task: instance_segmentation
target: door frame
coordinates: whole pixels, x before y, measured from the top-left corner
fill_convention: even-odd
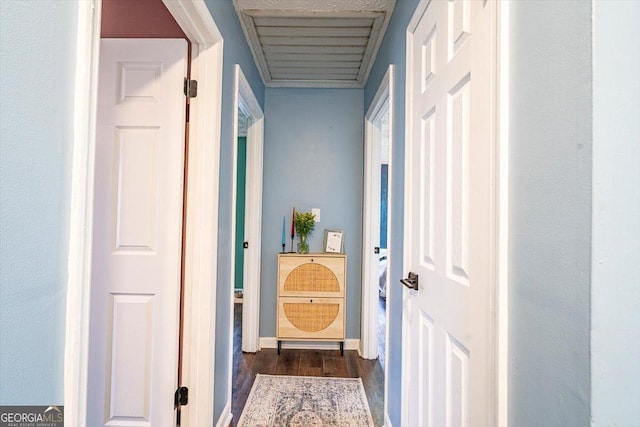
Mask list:
[[[233,147],[233,169],[231,231],[236,229],[236,220],[238,152],[237,146],[238,132],[238,112],[239,108],[248,118],[246,149],[246,179],[245,212],[250,212],[245,218],[245,241],[249,242],[249,246],[245,251],[242,314],[242,351],[256,353],[259,349],[260,286],[261,252],[262,198],[263,174],[264,116],[263,112],[239,64],[234,65],[233,129],[233,138],[230,142]],[[234,304],[234,292],[231,293],[229,360],[229,387],[231,396],[233,352]],[[235,271],[235,251],[236,239],[234,231],[231,244],[231,271]]]
[[[493,164],[493,181],[495,185],[492,202],[493,220],[491,226],[493,233],[491,245],[492,249],[491,284],[490,282],[492,323],[493,327],[490,333],[492,341],[493,401],[494,418],[497,426],[508,426],[508,235],[509,147],[509,2],[496,2],[496,16],[493,30],[496,34],[495,42],[496,56],[495,62],[492,66],[492,84],[494,95],[492,132],[494,141]],[[410,53],[413,47],[413,33],[431,0],[420,0],[407,27],[406,36],[405,135],[405,141],[409,141],[411,137],[412,98],[413,62]],[[402,402],[411,402],[408,392],[409,374],[405,368],[402,373]],[[410,262],[408,255],[410,251],[410,242],[404,241],[403,272],[409,272]],[[412,181],[410,175],[410,167],[405,167],[404,194],[412,194]],[[406,342],[407,313],[403,309],[403,342]],[[404,403],[401,413],[402,423],[407,421],[407,404]],[[405,209],[404,218],[404,229],[410,224],[410,213]],[[412,154],[410,149],[405,148],[405,164],[408,165]],[[408,353],[403,349],[402,362],[404,366],[408,366]],[[403,308],[405,299],[410,291],[403,289]]]
[[[188,142],[189,167],[187,173],[187,195],[185,240],[184,303],[182,382],[190,388],[191,400],[181,411],[183,425],[213,425],[213,399],[215,340],[215,293],[217,266],[217,236],[222,85],[223,39],[206,5],[203,0],[162,0],[191,43],[191,78],[199,81],[199,95],[190,102],[190,128]],[[78,18],[74,123],[74,144],[72,160],[70,227],[66,312],[64,383],[65,418],[71,425],[86,426],[88,363],[94,184],[94,163],[96,136],[97,94],[102,0],[88,0],[78,3]]]
[[[382,114],[387,114],[388,118],[389,169],[388,176],[389,181],[388,188],[391,189],[393,164],[392,158],[394,113],[393,105],[395,77],[395,65],[389,65],[365,116],[365,155],[363,240],[362,257],[363,261],[362,270],[362,303],[360,355],[366,359],[374,359],[378,357],[378,327],[379,305],[377,288],[371,286],[375,281],[376,277],[372,275],[373,270],[378,271],[379,259],[373,252],[373,248],[380,243],[375,238],[380,226],[380,169],[381,131],[375,123],[381,118]],[[389,317],[389,313],[386,309],[385,336],[384,398],[384,409],[385,417],[388,412],[388,363]],[[392,206],[393,192],[389,191],[389,197],[388,206]],[[387,286],[387,301],[393,292],[390,286]],[[388,209],[387,225],[391,223],[391,209]],[[387,240],[389,258],[391,252],[391,241]],[[387,258],[387,278],[389,278],[390,262]]]

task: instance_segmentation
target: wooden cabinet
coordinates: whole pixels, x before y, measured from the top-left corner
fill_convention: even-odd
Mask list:
[[[278,284],[277,337],[279,354],[282,341],[339,341],[341,350],[343,351],[345,336],[345,295],[346,273],[346,256],[342,254],[321,254],[278,254]]]

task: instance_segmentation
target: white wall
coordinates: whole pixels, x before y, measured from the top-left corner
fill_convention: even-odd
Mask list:
[[[0,3],[0,283],[0,405],[46,405],[63,403],[63,370],[68,241],[71,154],[73,138],[73,113],[77,16],[78,3],[74,1],[32,1],[4,0]]]
[[[595,0],[594,5],[593,70],[593,233],[591,311],[592,426],[640,426],[640,1],[627,1]]]

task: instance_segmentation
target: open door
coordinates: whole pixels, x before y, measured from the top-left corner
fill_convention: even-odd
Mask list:
[[[495,349],[496,331],[495,315],[492,307],[496,283],[495,271],[496,259],[495,159],[496,153],[495,126],[496,2],[459,1],[421,2],[409,27],[407,74],[407,115],[404,254],[403,337],[405,404],[403,426],[497,426],[497,410]]]
[[[183,81],[187,71],[187,42],[182,39],[104,39],[101,43],[97,120],[93,243],[87,412],[87,425],[96,426],[124,425],[175,425],[174,395],[177,385],[184,159],[185,103]]]

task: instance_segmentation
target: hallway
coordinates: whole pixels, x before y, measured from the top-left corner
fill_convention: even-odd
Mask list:
[[[233,420],[231,425],[236,426],[257,374],[314,376],[331,377],[361,377],[369,404],[374,424],[379,427],[384,424],[383,412],[384,406],[384,373],[378,360],[366,360],[359,357],[356,351],[345,351],[344,357],[340,356],[339,350],[305,350],[283,349],[279,356],[275,349],[264,349],[256,353],[243,353],[241,349],[242,319],[242,304],[234,304],[234,331],[232,405]]]
[[[374,0],[3,0],[0,18],[0,420],[12,406],[63,406],[64,424],[72,426],[132,424],[175,427],[175,388],[187,387],[191,399],[181,412],[185,426],[228,426],[237,423],[257,373],[362,377],[376,426],[462,425],[527,427],[640,426],[640,78],[640,0],[561,1]],[[309,252],[324,253],[324,230],[341,230],[348,266],[343,290],[344,335],[351,350],[367,344],[367,356],[386,343],[386,353],[377,360],[362,360],[355,351],[283,350],[242,353],[233,298],[238,109],[246,92],[252,92],[263,115],[263,145],[253,145],[263,167],[254,177],[263,202],[245,206],[256,237],[237,239],[258,262],[246,281],[258,291],[245,294],[246,314],[245,349],[255,351],[261,340],[273,347],[278,335],[278,256],[282,251],[282,221],[290,225],[290,211],[321,210]],[[395,252],[388,262],[389,294],[384,302],[367,286],[367,259],[384,245],[365,231],[363,213],[374,212],[365,196],[369,116],[384,106],[375,100],[389,101],[388,244]],[[185,146],[163,156],[159,136],[170,120],[132,123],[140,115],[127,111],[115,122],[104,110],[101,70],[110,70],[108,94],[114,105],[148,109],[175,94],[176,113],[165,113],[182,130],[171,142]],[[101,39],[142,39],[189,41],[179,60],[145,59],[141,53],[107,66]],[[156,286],[159,272],[172,268],[169,298],[142,285]],[[164,89],[159,77],[175,65],[181,74]],[[171,252],[156,268],[142,266],[169,247]],[[163,344],[153,337],[161,328],[180,342]],[[360,10],[374,5],[393,5],[392,14]],[[380,327],[382,302],[387,307],[386,334]],[[138,12],[114,13],[113,6],[131,7]],[[123,29],[119,34],[107,32],[110,21]],[[29,85],[15,85],[15,75],[29,80]],[[295,249],[285,230],[286,251]],[[117,273],[109,266],[127,258]],[[264,61],[257,61],[253,47],[263,52]],[[108,278],[115,288],[99,287]],[[327,72],[333,81],[317,82]],[[160,220],[171,214],[171,227]]]

